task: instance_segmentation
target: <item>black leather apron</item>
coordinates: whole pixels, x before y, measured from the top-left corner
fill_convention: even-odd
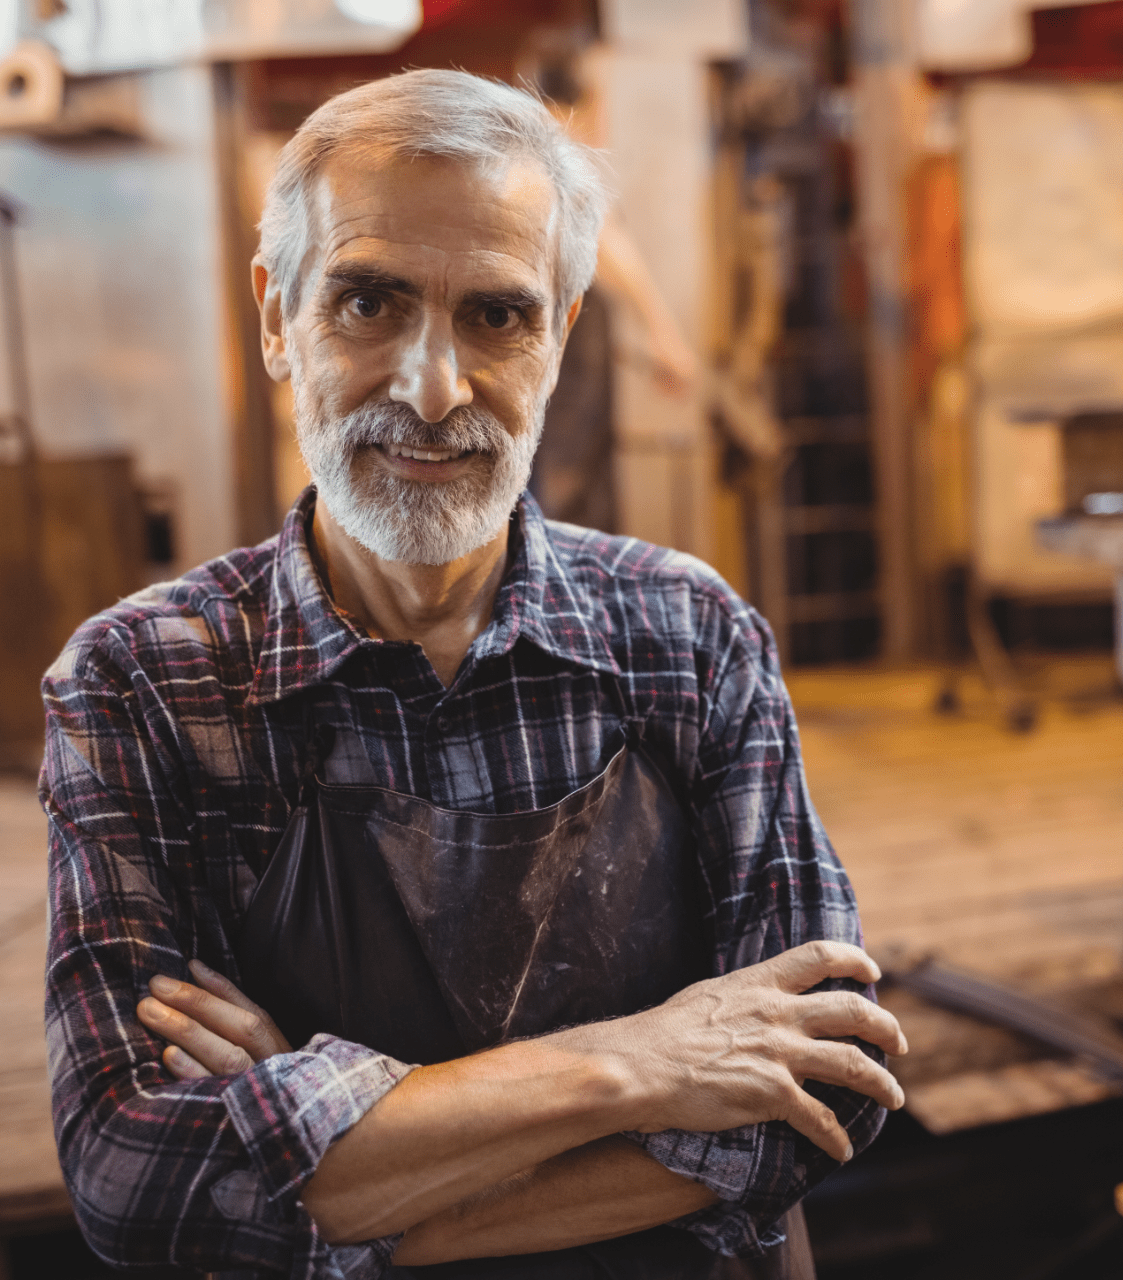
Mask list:
[[[330,749],[330,737],[321,728],[299,803],[251,901],[238,949],[244,991],[270,1012],[292,1045],[304,1044],[316,1032],[330,1032],[410,1063],[430,1064],[562,1027],[626,1015],[656,1004],[711,972],[689,822],[660,766],[632,731],[600,777],[549,808],[501,816],[443,810],[423,800],[375,786],[318,782],[316,764]],[[716,1256],[680,1229],[659,1228],[608,1242],[543,1254],[393,1270],[395,1276],[568,1280],[590,1277],[650,1280],[702,1277],[742,1280],[767,1273],[748,1262]]]

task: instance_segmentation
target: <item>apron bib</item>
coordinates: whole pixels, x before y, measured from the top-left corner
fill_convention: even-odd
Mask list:
[[[319,782],[314,772],[326,749],[313,753],[300,802],[254,894],[239,943],[238,957],[245,994],[268,1010],[292,1045],[304,1045],[316,1032],[328,1032],[410,1063],[432,1064],[568,1026],[627,1015],[656,1004],[712,972],[689,821],[660,765],[628,728],[625,743],[598,778],[549,808],[499,816],[441,809],[424,800],[375,786]],[[798,1274],[772,1270],[774,1249],[766,1264],[719,1257],[682,1230],[664,1227],[601,1243],[543,1254],[393,1269],[392,1275],[493,1280],[677,1280],[692,1277],[733,1280]]]

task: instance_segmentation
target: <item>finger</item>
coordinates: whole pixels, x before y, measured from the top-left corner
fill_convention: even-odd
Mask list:
[[[824,1040],[805,1040],[803,1050],[792,1054],[786,1060],[792,1075],[798,1079],[813,1079],[822,1083],[844,1087],[869,1097],[890,1110],[898,1110],[904,1103],[905,1097],[900,1085],[890,1072],[863,1053],[856,1045]]]
[[[263,1052],[258,1059],[279,1052],[291,1052],[291,1046],[267,1011],[252,1001],[231,981],[223,975],[211,969],[199,959],[189,961],[188,966],[201,987],[212,994],[250,1013],[257,1020],[269,1052]]]
[[[290,1047],[268,1015],[243,997],[244,1003],[240,1005],[191,984],[156,974],[149,982],[150,991],[162,1003],[179,1011],[223,1039],[243,1048],[255,1062],[277,1053],[289,1051]]]
[[[223,1000],[268,1019],[268,1014],[247,997],[235,984],[223,975],[205,965],[202,961],[195,959],[188,962],[188,967],[200,987]]]
[[[226,1076],[244,1072],[254,1065],[254,1061],[243,1048],[225,1039],[181,1012],[150,996],[143,999],[138,1006],[139,1019],[154,1033],[187,1053],[206,1069],[207,1074]]]
[[[781,1118],[839,1162],[846,1162],[853,1157],[853,1148],[848,1135],[830,1108],[819,1100],[814,1098],[793,1082],[785,1114]]]
[[[881,972],[874,960],[860,948],[851,944],[825,940],[817,940],[796,947],[740,972],[748,976],[752,981],[773,986],[793,994],[805,991],[828,978],[852,978],[867,985],[880,980]]]
[[[174,1045],[170,1045],[165,1048],[162,1056],[165,1066],[172,1075],[178,1080],[205,1078],[211,1078],[211,1073],[185,1051]]]
[[[872,1001],[855,992],[824,992],[797,996],[793,1007],[802,1029],[808,1036],[820,1038],[855,1036],[879,1047],[892,1055],[902,1055],[908,1052],[907,1042],[895,1017]]]

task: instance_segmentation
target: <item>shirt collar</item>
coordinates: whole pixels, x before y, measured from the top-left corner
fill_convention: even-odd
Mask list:
[[[298,691],[324,682],[350,654],[370,638],[346,615],[338,610],[323,584],[311,553],[308,537],[316,496],[311,486],[303,492],[286,517],[275,546],[267,616],[262,645],[248,698],[248,702],[273,703]]]
[[[620,670],[603,629],[603,611],[572,572],[572,566],[562,554],[537,503],[529,493],[524,493],[516,509],[514,533],[517,539],[515,557],[497,595],[492,622],[476,641],[475,652],[478,658],[508,652],[521,637],[563,660],[619,676]]]
[[[261,651],[247,700],[267,704],[323,682],[360,646],[380,644],[337,608],[322,582],[309,548],[309,531],[316,493],[311,487],[302,494],[288,514],[276,542],[267,616]],[[597,625],[594,605],[559,555],[539,506],[527,492],[520,500],[513,519],[514,559],[498,591],[491,622],[473,644],[476,659],[508,653],[520,636],[561,659],[617,675],[620,671],[604,633]]]

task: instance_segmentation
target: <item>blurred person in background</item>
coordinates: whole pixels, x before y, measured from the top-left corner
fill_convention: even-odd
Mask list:
[[[76,1214],[91,1247],[117,1265],[169,1265],[234,1273],[373,1278],[436,1265],[435,1276],[807,1277],[813,1269],[795,1206],[809,1187],[869,1142],[902,1096],[880,1053],[905,1051],[897,1022],[868,998],[879,971],[862,950],[853,893],[808,800],[794,719],[767,626],[710,568],[686,555],[547,521],[525,490],[549,395],[594,267],[605,194],[589,156],[532,96],[459,72],[420,71],[358,87],[319,108],[286,147],[268,195],[254,272],[268,372],[293,383],[299,441],[315,484],[294,505],[279,536],[131,597],[82,626],[44,680],[49,737],[41,790],[52,833],[47,1023],[59,1154]]]
[[[550,399],[529,485],[547,517],[611,532],[618,532],[613,476],[613,365],[623,359],[644,367],[663,394],[685,400],[697,383],[697,360],[615,206],[606,213],[599,242],[596,274],[565,347],[557,385]],[[568,41],[527,51],[531,77],[552,113],[574,139],[599,151],[607,144],[602,86],[606,48],[596,43],[577,49]],[[613,310],[626,310],[637,323],[646,347],[641,351],[624,350],[614,340]]]

